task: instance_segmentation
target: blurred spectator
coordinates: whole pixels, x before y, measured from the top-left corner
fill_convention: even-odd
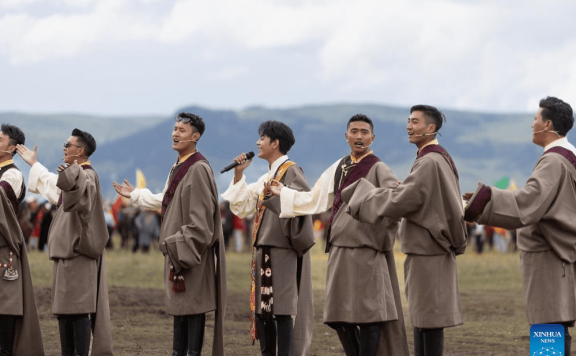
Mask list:
[[[49,203],[45,203],[45,211],[42,218],[40,229],[40,234],[38,244],[38,250],[43,251],[47,250],[48,234],[52,220],[56,213],[57,207]]]
[[[226,249],[228,249],[228,245],[230,237],[232,234],[234,228],[233,223],[233,214],[230,209],[229,202],[225,201],[220,203],[221,222],[223,229],[223,236]]]
[[[146,253],[148,252],[153,239],[158,239],[160,232],[160,225],[159,225],[156,212],[149,210],[145,210],[138,215],[135,219],[135,223],[138,229],[138,236],[139,244],[142,248],[142,252]]]
[[[37,204],[35,199],[30,202],[30,206],[31,212],[30,220],[33,226],[33,229],[29,241],[28,250],[36,250],[40,236],[41,225],[43,216],[46,209],[45,208],[44,204]]]
[[[476,252],[480,255],[483,251],[483,245],[486,234],[486,230],[484,225],[480,225],[476,223],[474,223],[471,229],[470,237],[471,235],[473,239],[476,243]]]
[[[232,213],[233,221],[233,233],[232,235],[234,239],[235,251],[238,253],[242,253],[244,246],[244,242],[246,238],[245,232],[246,228],[244,223],[244,219],[242,219],[233,214]]]
[[[130,223],[129,228],[130,234],[133,240],[134,240],[134,244],[132,248],[132,252],[134,253],[138,250],[140,245],[139,242],[139,229],[136,223],[136,220],[141,213],[140,207],[136,207],[133,211],[134,211],[130,218]]]
[[[115,223],[114,218],[111,212],[111,208],[110,208],[109,204],[105,204],[104,209],[104,215],[106,223],[109,236],[109,239],[106,245],[106,249],[109,250],[113,249],[113,244],[112,235],[115,227]]]

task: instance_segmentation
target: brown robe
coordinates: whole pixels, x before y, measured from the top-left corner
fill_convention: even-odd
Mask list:
[[[479,191],[483,188],[490,189],[491,199],[486,205],[482,213],[476,219],[478,223],[510,229],[518,229],[518,247],[522,252],[520,258],[526,311],[529,324],[568,322],[576,320],[576,217],[576,196],[574,190],[576,179],[576,168],[564,157],[557,153],[549,152],[540,157],[524,188],[513,191],[502,190],[480,184],[475,194],[467,205],[467,215],[470,208],[474,206]]]
[[[8,263],[9,251],[13,251],[13,268],[18,272],[19,278],[13,281],[0,279],[0,314],[22,316],[16,319],[13,351],[14,355],[44,356],[44,352],[42,338],[27,254],[24,238],[17,219],[11,200],[8,195],[14,196],[14,191],[10,192],[11,188],[5,181],[6,185],[0,184],[0,263]],[[4,274],[4,267],[0,271]],[[21,194],[26,194],[24,189]]]
[[[110,315],[104,249],[109,237],[104,216],[99,179],[94,169],[84,169],[76,163],[59,173],[56,185],[62,192],[62,203],[57,210],[49,230],[48,245],[49,257],[54,261],[52,291],[53,306],[52,311],[54,315],[90,314],[93,321],[93,333],[92,356],[113,355],[111,334]]]
[[[201,160],[191,166],[177,186],[172,199],[166,209],[160,231],[160,249],[165,255],[165,286],[167,314],[178,316],[200,314],[216,311],[216,322],[213,343],[212,355],[217,356],[224,355],[223,328],[227,294],[225,254],[217,190],[212,170],[208,162]],[[176,271],[183,274],[186,291],[178,293],[172,291],[172,282],[168,280],[171,262]],[[169,178],[169,187],[175,175],[174,172]]]
[[[307,354],[312,340],[313,320],[313,302],[310,249],[315,243],[312,219],[310,215],[291,218],[278,218],[281,211],[279,196],[266,198],[264,204],[266,206],[255,244],[257,257],[256,262],[256,271],[260,271],[262,258],[262,246],[270,246],[273,277],[273,315],[296,315],[294,326],[294,336],[291,355],[302,356]],[[286,172],[280,181],[291,189],[309,191],[302,169],[296,165],[292,165]],[[260,278],[256,278],[256,313],[260,314],[261,293]],[[299,261],[299,256],[302,270],[299,285],[297,279],[297,268]]]
[[[415,160],[411,173],[396,189],[377,188],[366,179],[362,179],[344,190],[341,198],[348,203],[347,213],[363,222],[372,223],[381,223],[384,217],[398,219],[403,218],[398,232],[401,244],[402,251],[408,255],[405,264],[405,287],[412,325],[419,328],[444,328],[458,325],[463,323],[458,287],[455,255],[464,252],[467,238],[458,179],[448,160],[439,153],[431,152]]]
[[[377,355],[409,355],[398,280],[393,249],[398,225],[398,220],[386,218],[377,224],[363,223],[346,214],[347,204],[344,203],[333,219],[329,242],[330,248],[327,268],[326,299],[324,307],[324,323],[343,322],[356,324],[387,322],[382,324]],[[378,188],[395,188],[397,180],[390,169],[383,162],[376,162],[363,178]]]

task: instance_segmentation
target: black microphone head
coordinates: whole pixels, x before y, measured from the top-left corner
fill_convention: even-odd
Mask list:
[[[252,159],[255,155],[256,154],[252,151],[251,151],[247,153],[246,154],[246,160],[248,160]]]

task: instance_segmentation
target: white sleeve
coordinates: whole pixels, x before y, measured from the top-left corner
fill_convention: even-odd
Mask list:
[[[11,168],[6,171],[5,172],[2,176],[1,180],[7,182],[12,188],[17,198],[19,197],[22,192],[23,175],[22,174],[18,169]]]
[[[243,175],[239,181],[234,184],[234,180],[232,180],[227,190],[221,194],[222,198],[230,202],[230,209],[235,215],[241,218],[246,218],[252,215],[255,211],[258,197],[263,189],[263,184],[267,177],[265,173],[256,183],[248,184],[246,182],[246,177]]]
[[[130,202],[142,208],[154,210],[162,207],[162,202],[166,191],[168,187],[168,180],[167,180],[164,188],[161,193],[153,194],[150,190],[145,188],[141,189],[136,188],[131,192],[130,197]]]
[[[307,192],[297,191],[286,187],[282,188],[280,196],[281,204],[281,209],[280,218],[290,218],[295,216],[317,214],[328,210],[332,206],[334,198],[334,177],[340,160],[338,160],[324,172],[316,182],[312,190]]]
[[[50,172],[43,165],[38,162],[36,162],[31,168],[29,175],[28,186],[28,191],[36,194],[40,194],[52,204],[57,204],[60,197],[61,191],[56,185],[58,179],[58,175]]]

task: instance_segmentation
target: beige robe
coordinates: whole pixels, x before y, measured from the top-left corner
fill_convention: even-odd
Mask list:
[[[212,171],[207,161],[198,161],[191,166],[176,188],[174,195],[165,212],[160,231],[160,249],[165,255],[165,289],[167,312],[172,315],[191,315],[216,311],[216,321],[212,355],[224,355],[223,328],[227,294],[225,254],[217,189]],[[177,272],[181,272],[184,277],[186,291],[179,293],[172,291],[172,282],[168,280],[170,266],[171,262]],[[167,186],[169,187],[175,174],[171,174]]]
[[[53,306],[52,311],[54,315],[90,314],[94,324],[93,333],[92,356],[113,355],[111,334],[110,315],[104,249],[109,238],[104,216],[99,180],[95,171],[91,169],[84,169],[76,163],[59,173],[56,185],[62,192],[62,204],[58,209],[50,227],[48,241],[49,257],[54,261],[52,291]]]
[[[490,187],[491,199],[477,219],[478,223],[510,229],[518,229],[518,248],[523,251],[520,258],[526,311],[529,324],[568,322],[576,320],[576,196],[574,188],[576,181],[576,168],[564,157],[556,153],[548,153],[541,156],[536,165],[524,188],[513,191],[508,191]],[[476,194],[467,205],[471,206]]]
[[[354,218],[367,223],[381,223],[384,217],[396,219],[403,218],[400,225],[399,233],[402,251],[408,255],[405,264],[405,287],[412,325],[419,328],[444,328],[458,325],[463,323],[458,287],[455,255],[464,252],[466,244],[466,232],[458,180],[447,160],[440,154],[431,152],[415,160],[410,175],[395,189],[377,188],[366,179],[361,179],[343,191],[341,198],[349,204],[346,211]]]
[[[13,268],[17,271],[19,276],[17,280],[9,281],[0,278],[0,314],[21,316],[16,319],[13,351],[14,355],[40,356],[44,355],[43,345],[39,321],[30,271],[24,238],[12,205],[7,197],[4,187],[0,187],[0,263],[8,263],[9,251],[13,251]],[[0,272],[4,274],[5,269],[1,267]]]

